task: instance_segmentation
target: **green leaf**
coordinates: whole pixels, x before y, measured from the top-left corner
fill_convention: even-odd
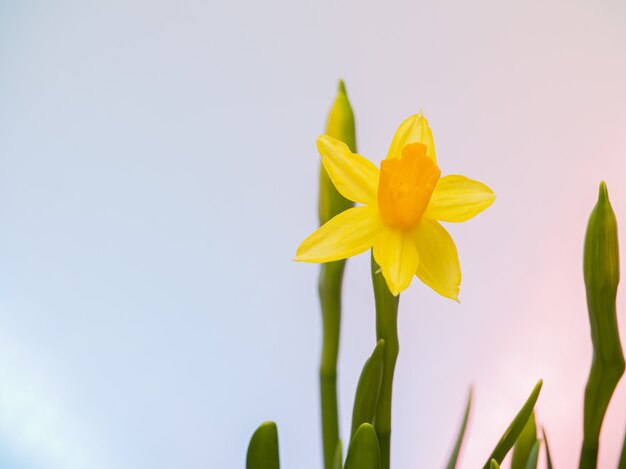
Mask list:
[[[470,389],[467,402],[461,426],[457,437],[456,442],[447,465],[447,469],[455,469],[460,451],[464,440],[464,436],[467,428],[471,408],[473,391],[470,387]]]
[[[352,417],[352,425],[351,438],[353,437],[360,426],[364,423],[373,423],[374,415],[376,410],[383,374],[384,340],[380,339],[369,359],[366,361],[359,379],[355,396]]]
[[[534,412],[532,412],[515,444],[511,464],[511,469],[525,469],[532,449],[537,440],[536,427]]]
[[[338,440],[335,451],[333,469],[342,469],[343,462],[342,449],[342,444],[341,440]]]
[[[344,467],[344,469],[380,469],[380,452],[378,440],[374,427],[370,424],[364,422],[358,429],[350,443]]]
[[[593,349],[592,364],[585,391],[584,408],[583,442],[581,450],[580,469],[596,468],[601,426],[612,395],[625,369],[625,363],[619,335],[616,314],[616,296],[619,279],[619,254],[616,218],[611,206],[605,184],[601,182],[598,201],[590,216],[585,237],[583,270],[585,283]]]
[[[279,458],[278,434],[275,422],[268,421],[260,425],[253,435],[248,446],[246,469],[280,469]]]
[[[547,436],[545,430],[546,429],[542,427],[542,431],[545,448],[547,464],[547,469],[553,469],[553,468],[549,446]]]
[[[536,469],[537,467],[539,452],[540,445],[540,441],[536,439],[533,445],[529,454],[529,456],[524,469]]]
[[[509,426],[492,452],[482,469],[489,469],[490,460],[494,459],[500,464],[514,444],[524,428],[533,410],[541,389],[543,381],[539,380],[535,386],[527,400]]]
[[[500,469],[500,465],[498,463],[495,459],[491,459],[489,464],[489,468],[492,469]]]

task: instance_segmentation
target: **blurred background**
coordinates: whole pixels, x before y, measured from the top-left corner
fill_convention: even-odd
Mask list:
[[[423,109],[434,131],[442,173],[459,173],[488,183],[499,197],[493,207],[469,223],[448,227],[457,243],[463,271],[460,305],[442,298],[417,281],[402,297],[399,320],[401,351],[396,374],[391,463],[397,468],[442,468],[453,444],[469,386],[474,384],[475,400],[462,468],[479,468],[539,377],[546,381],[537,407],[538,421],[546,427],[557,468],[576,467],[582,434],[582,404],[591,351],[581,267],[584,230],[601,180],[606,180],[626,247],[626,3],[620,0],[439,1],[271,0],[263,2],[173,1],[1,1],[0,9],[0,466],[15,469],[243,468],[248,438],[262,420],[277,420],[284,468],[319,469],[321,460],[317,374],[321,330],[316,292],[317,266],[291,262],[298,243],[316,227],[318,157],[314,146],[341,77],[345,80],[356,115],[359,152],[379,163],[398,124],[406,117]],[[347,437],[352,400],[360,368],[376,341],[368,254],[349,260],[346,276],[339,384],[343,437]],[[626,427],[626,384],[619,384],[603,428],[600,467],[615,467]],[[626,338],[626,303],[621,292],[618,306],[623,334]]]

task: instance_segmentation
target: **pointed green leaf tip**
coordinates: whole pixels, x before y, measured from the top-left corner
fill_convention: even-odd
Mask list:
[[[500,465],[498,463],[495,459],[491,459],[490,464],[490,469],[500,469]]]
[[[379,394],[383,376],[384,340],[380,339],[377,344],[369,359],[366,361],[359,379],[355,396],[352,417],[352,427],[351,436],[353,437],[360,426],[364,423],[373,423],[374,416],[376,411]]]
[[[373,426],[367,423],[363,423],[359,428],[350,442],[346,459],[344,469],[380,469],[380,452],[378,440]]]
[[[248,446],[246,469],[280,469],[279,458],[278,433],[275,422],[268,421],[260,425],[253,435]]]
[[[598,201],[590,215],[585,238],[583,268],[593,349],[592,365],[585,390],[584,413],[584,435],[581,451],[580,468],[596,468],[600,431],[606,411],[613,393],[624,371],[625,365],[618,329],[616,313],[616,295],[620,276],[617,222],[609,200],[606,184],[602,182],[599,188]]]
[[[356,138],[354,114],[349,100],[347,96],[346,88],[344,82],[340,79],[337,94],[328,114],[326,125],[325,134],[344,142],[349,147],[351,151],[356,152]],[[320,162],[320,185],[318,209],[319,220],[321,225],[325,223],[335,216],[353,206],[352,202],[346,199],[337,191],[322,164]]]
[[[347,93],[344,81],[341,78],[339,81],[338,88],[338,92],[347,96]]]
[[[489,469],[491,460],[501,463],[522,432],[533,410],[544,382],[540,379],[535,386],[527,400],[524,404],[503,435],[485,464],[482,469]]]

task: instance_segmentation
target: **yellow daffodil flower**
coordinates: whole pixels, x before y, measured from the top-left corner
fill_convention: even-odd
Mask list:
[[[362,205],[351,208],[334,217],[303,241],[297,251],[295,261],[322,263],[352,257],[373,247],[373,254],[391,292],[396,296],[409,286],[414,275],[442,296],[458,301],[461,273],[456,246],[450,235],[439,222],[461,222],[470,219],[491,205],[495,198],[493,191],[484,184],[459,175],[442,176],[437,163],[432,132],[425,117],[420,113],[405,120],[396,131],[386,158],[379,169],[363,156],[351,152],[344,143],[327,135],[317,138],[317,147],[322,157],[322,163],[338,191],[346,198]]]

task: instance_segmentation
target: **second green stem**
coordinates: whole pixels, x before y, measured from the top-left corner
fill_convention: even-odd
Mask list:
[[[388,287],[378,265],[372,255],[372,277],[376,309],[376,324],[377,340],[385,339],[383,375],[377,408],[374,420],[374,426],[379,440],[381,459],[381,469],[390,469],[390,448],[393,380],[396,361],[399,351],[399,344],[397,330],[397,316],[399,301],[399,296],[393,296]]]

